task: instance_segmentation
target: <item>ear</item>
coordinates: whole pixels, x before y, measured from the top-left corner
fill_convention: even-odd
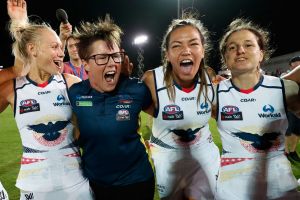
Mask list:
[[[82,60],[82,65],[83,65],[85,70],[89,72],[90,70],[90,68],[87,62],[85,61],[87,60],[82,59],[81,62]]]
[[[37,55],[37,51],[38,53],[37,48],[37,46],[36,45],[32,43],[28,43],[26,49],[27,47],[27,50],[28,54],[34,57],[38,56]]]

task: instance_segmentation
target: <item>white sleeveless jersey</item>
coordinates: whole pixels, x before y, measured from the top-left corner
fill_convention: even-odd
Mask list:
[[[163,67],[160,67],[153,70],[155,79],[156,93],[158,100],[157,116],[153,120],[151,144],[158,148],[161,147],[167,149],[181,149],[198,147],[202,142],[213,142],[209,128],[208,122],[211,116],[211,103],[214,96],[213,89],[208,77],[206,76],[209,85],[207,88],[207,94],[208,100],[205,101],[204,95],[205,89],[203,88],[199,103],[197,103],[197,97],[201,83],[198,82],[195,88],[189,92],[184,92],[175,85],[175,93],[176,97],[174,103],[169,99],[164,82],[164,76]]]
[[[80,167],[81,162],[79,148],[74,144],[73,133],[73,126],[70,121],[72,113],[70,103],[67,94],[67,88],[64,78],[60,75],[55,75],[49,80],[47,85],[39,86],[27,77],[20,77],[15,80],[15,118],[20,133],[23,149],[23,153],[21,162],[21,166],[16,185],[19,188],[26,191],[31,191],[46,192],[66,188],[74,185],[84,180]]]
[[[288,123],[286,116],[286,110],[284,88],[282,80],[276,77],[268,76],[263,75],[260,80],[260,81],[249,94],[241,92],[232,84],[231,80],[227,80],[221,81],[217,89],[218,107],[217,123],[221,137],[223,148],[223,153],[222,157],[240,158],[240,161],[245,158],[255,158],[265,151],[263,149],[271,143],[266,144],[264,139],[268,138],[275,143],[270,147],[268,156],[271,157],[284,153],[284,136]],[[231,163],[222,163],[223,166]],[[223,158],[221,162],[225,162]]]

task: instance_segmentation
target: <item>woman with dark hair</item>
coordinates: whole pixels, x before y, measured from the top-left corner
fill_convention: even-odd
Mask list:
[[[205,60],[209,49],[208,36],[208,32],[201,22],[188,13],[183,18],[173,20],[168,29],[164,37],[162,45],[162,66],[146,72],[144,76],[144,81],[151,90],[153,105],[150,113],[154,116],[153,120],[152,135],[150,141],[150,146],[152,158],[154,162],[158,190],[159,194],[162,199],[213,199],[217,175],[220,163],[220,157],[218,148],[213,142],[208,122],[211,116],[212,104],[214,100],[214,90],[206,69]]]

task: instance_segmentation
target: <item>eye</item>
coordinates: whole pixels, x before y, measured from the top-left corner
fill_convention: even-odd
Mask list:
[[[231,45],[226,48],[228,52],[229,51],[233,51],[236,50],[236,46],[235,45]]]
[[[172,45],[171,46],[172,49],[180,48],[180,45],[178,44],[174,44]]]
[[[190,46],[196,46],[200,44],[196,42],[195,42],[190,44],[192,45]]]
[[[246,44],[245,46],[248,48],[254,46],[253,44]]]

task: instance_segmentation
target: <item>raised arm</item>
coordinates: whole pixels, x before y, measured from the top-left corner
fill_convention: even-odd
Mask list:
[[[12,35],[14,38],[14,33],[18,31],[23,27],[25,27],[28,22],[26,1],[22,0],[8,0],[7,3],[7,8],[8,16],[9,14],[11,20],[10,29]],[[24,64],[20,59],[16,58],[15,57],[15,61],[14,66],[11,67],[0,71],[0,84],[2,84],[7,81],[15,78],[19,76],[23,76],[27,74],[29,70],[29,66]]]
[[[62,21],[60,24],[59,30],[60,28],[59,37],[62,43],[62,47],[63,51],[65,50],[66,46],[66,42],[68,38],[72,33],[72,25],[70,23],[64,24]]]

